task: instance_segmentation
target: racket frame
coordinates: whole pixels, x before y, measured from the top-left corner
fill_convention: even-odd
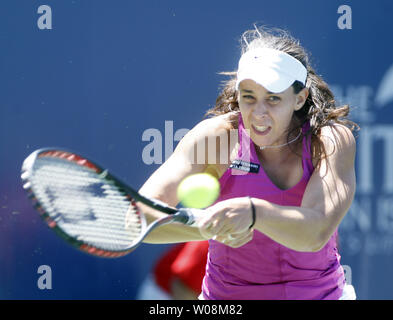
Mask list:
[[[21,176],[23,183],[23,188],[26,190],[28,198],[32,201],[34,207],[37,211],[42,219],[49,227],[53,231],[71,245],[84,252],[95,256],[109,258],[116,258],[124,256],[131,252],[142,243],[143,239],[153,230],[162,225],[176,221],[189,225],[194,224],[193,215],[189,209],[183,208],[179,209],[170,206],[159,200],[148,198],[143,196],[113,175],[107,170],[85,157],[83,157],[69,150],[61,148],[41,148],[30,154],[23,162]],[[51,218],[35,195],[30,181],[36,160],[42,157],[52,157],[69,161],[92,170],[106,180],[110,184],[115,185],[127,197],[130,202],[136,209],[136,213],[139,217],[142,223],[141,234],[139,238],[133,241],[132,246],[119,250],[107,250],[96,247],[69,235]],[[147,227],[146,218],[136,205],[136,202],[140,202],[154,209],[162,212],[168,214],[166,217],[156,220]]]

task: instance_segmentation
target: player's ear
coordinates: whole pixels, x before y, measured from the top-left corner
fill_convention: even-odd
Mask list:
[[[297,111],[300,110],[303,106],[306,101],[309,94],[309,89],[305,87],[297,94],[296,95],[296,103],[294,108],[296,112]]]

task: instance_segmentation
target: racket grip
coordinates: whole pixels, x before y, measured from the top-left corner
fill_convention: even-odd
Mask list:
[[[198,227],[198,225],[202,218],[206,216],[206,211],[201,209],[189,208],[183,208],[179,209],[179,214],[185,218],[182,222],[187,225],[195,227]]]

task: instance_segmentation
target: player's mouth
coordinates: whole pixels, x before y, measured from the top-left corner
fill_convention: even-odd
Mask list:
[[[251,126],[255,134],[263,136],[268,134],[271,130],[271,127],[269,126],[265,126],[259,125],[261,126],[251,124]]]

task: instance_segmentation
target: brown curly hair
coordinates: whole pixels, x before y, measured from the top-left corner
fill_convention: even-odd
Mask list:
[[[311,135],[313,157],[319,166],[321,159],[327,156],[324,146],[321,140],[321,128],[336,123],[344,125],[352,131],[358,130],[359,126],[355,123],[347,118],[350,109],[349,105],[337,106],[334,96],[327,84],[315,71],[310,63],[309,55],[297,39],[293,38],[287,31],[281,29],[273,28],[258,27],[254,25],[254,29],[244,32],[240,41],[242,50],[242,54],[251,49],[258,48],[269,48],[282,51],[292,56],[298,60],[306,67],[308,73],[305,87],[309,88],[309,94],[305,103],[301,109],[294,112],[291,129],[288,133],[288,140],[292,132],[298,132],[305,122],[309,121],[310,125],[310,129],[305,135]],[[233,112],[236,114],[240,112],[237,97],[237,92],[235,88],[237,72],[220,72],[220,74],[232,77],[228,80],[223,82],[221,92],[216,100],[215,106],[206,112],[205,117],[216,116]],[[299,81],[295,81],[292,86],[295,94],[299,93],[304,87]],[[237,122],[238,116],[233,117],[233,128],[237,127]],[[299,144],[303,140],[299,139]]]

